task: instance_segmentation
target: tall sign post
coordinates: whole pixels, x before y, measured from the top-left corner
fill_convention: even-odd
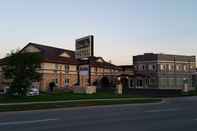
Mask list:
[[[75,58],[78,59],[88,58],[89,57],[94,56],[94,36],[92,35],[88,36],[87,36],[76,40],[76,45]]]
[[[75,54],[75,58],[81,60],[88,60],[88,65],[86,65],[86,68],[80,68],[79,66],[79,84],[82,85],[80,84],[84,85],[82,81],[82,84],[80,81],[81,76],[82,78],[83,82],[85,78],[87,78],[86,76],[88,76],[88,80],[89,86],[91,85],[91,70],[89,58],[90,57],[94,56],[94,36],[92,35],[89,36],[87,36],[76,40],[76,47]],[[83,65],[82,65],[80,66],[85,66]]]

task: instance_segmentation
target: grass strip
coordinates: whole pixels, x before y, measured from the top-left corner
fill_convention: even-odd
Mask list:
[[[142,96],[132,96],[127,95],[119,96],[112,93],[105,93],[101,92],[103,93],[98,93],[90,95],[86,94],[82,94],[66,93],[60,93],[46,94],[42,94],[39,96],[18,97],[4,96],[0,96],[0,103],[13,103],[30,102],[38,102],[53,101],[70,100],[79,100],[96,99],[104,99],[121,98],[145,98]]]
[[[104,105],[108,105],[125,104],[129,104],[146,103],[152,103],[159,102],[162,100],[160,99],[146,98],[148,99],[136,99],[128,100],[130,99],[124,100],[93,100],[75,101],[71,102],[51,103],[34,104],[20,105],[1,105],[0,108],[0,112],[14,111],[18,111],[35,110],[45,109],[60,108],[77,107],[95,106]]]

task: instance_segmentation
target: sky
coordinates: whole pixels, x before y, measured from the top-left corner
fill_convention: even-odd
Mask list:
[[[4,57],[9,52],[14,49],[23,48],[27,43],[31,42],[73,50],[75,49],[75,39],[88,35],[95,35],[95,56],[101,56],[106,60],[118,65],[132,64],[132,56],[149,52],[185,55],[197,55],[197,7],[197,0],[0,0],[0,58]]]

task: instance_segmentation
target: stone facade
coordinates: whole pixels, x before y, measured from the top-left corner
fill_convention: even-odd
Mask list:
[[[41,65],[40,74],[41,72],[42,76],[40,83],[40,86],[42,91],[47,91],[50,83],[53,82],[55,82],[57,86],[61,88],[65,88],[67,86],[72,87],[76,84],[78,79],[77,76],[77,66],[75,65],[68,65],[53,63],[42,63]]]
[[[68,65],[57,64],[53,63],[42,63],[41,69],[40,71],[42,75],[42,78],[40,82],[40,86],[42,91],[47,91],[49,86],[50,82],[55,82],[58,87],[62,88],[66,88],[66,86],[72,88],[78,83],[78,77],[80,77],[80,82],[82,87],[90,85],[89,84],[89,76],[79,76],[78,74],[77,65],[69,65],[69,66],[69,68],[66,72],[65,67],[66,66],[68,66]],[[90,77],[91,85],[94,85],[95,82],[99,82],[94,86],[99,86],[99,84],[100,80],[104,77],[107,77],[109,81],[115,80],[116,76],[117,70],[107,68],[95,67],[91,67],[91,73]],[[57,67],[58,69],[55,68]]]
[[[159,54],[147,53],[143,55],[134,56],[133,58],[134,70],[136,75],[141,75],[144,77],[138,83],[138,87],[144,88],[157,89],[155,88],[162,89],[168,89],[183,90],[187,91],[189,90],[193,90],[192,83],[192,76],[195,72],[196,66],[196,61],[195,56],[187,56],[175,55]]]
[[[107,62],[101,57],[90,57],[86,59],[75,59],[75,52],[70,50],[61,49],[61,48],[52,47],[31,43],[30,43],[22,49],[20,53],[26,53],[31,52],[41,53],[44,59],[41,63],[41,67],[39,70],[42,76],[39,82],[39,86],[41,91],[48,91],[50,83],[54,82],[59,89],[72,88],[76,87],[76,85],[85,88],[92,85],[97,87],[97,88],[113,86],[116,84],[117,76],[121,77],[121,82],[123,83],[123,87],[129,88],[146,89],[182,90],[185,91],[193,90],[196,83],[194,83],[194,78],[196,81],[196,60],[195,56],[172,55],[164,54],[160,54],[146,53],[143,55],[138,55],[133,57],[133,66],[130,65],[120,66],[119,67]],[[6,80],[3,79],[1,68],[0,69],[0,88],[8,86],[5,84]],[[84,73],[83,68],[87,70]]]
[[[116,74],[115,74],[118,70],[115,65],[109,63],[105,61],[100,57],[93,57],[89,58],[86,60],[79,60],[75,59],[75,52],[70,50],[67,50],[59,48],[42,45],[37,44],[33,43],[29,43],[28,45],[24,47],[21,51],[21,53],[35,53],[33,52],[39,53],[43,56],[43,60],[40,67],[39,71],[41,75],[41,78],[39,82],[39,87],[41,91],[48,91],[50,83],[55,83],[57,88],[62,89],[68,88],[68,87],[72,89],[76,85],[80,84],[81,87],[85,87],[93,85],[96,83],[97,85],[95,86],[99,86],[99,82],[103,77],[107,77],[110,80],[115,77]],[[91,69],[89,71],[89,75],[85,76],[81,76],[80,73],[80,67],[81,67],[85,65],[89,65],[87,66]],[[2,79],[0,79],[0,87],[2,84]],[[0,72],[0,78],[2,78],[1,73],[1,69]]]
[[[114,83],[116,79],[117,75],[117,74],[119,71],[118,67],[117,69],[115,69],[108,67],[109,68],[94,67],[90,68],[92,69],[91,72],[91,84],[94,85],[94,82],[97,82],[97,86],[101,86],[100,83],[101,85],[100,81],[101,82],[103,77],[104,77],[108,79],[110,83]]]
[[[89,75],[85,76],[80,76],[80,84],[81,82],[83,87],[85,84],[85,86],[89,85],[89,86],[93,85],[97,87],[98,88],[100,88],[105,85],[104,84],[103,80],[104,78],[106,82],[110,84],[112,87],[115,82],[118,71],[119,73],[119,68],[116,66],[112,64],[106,62],[100,57],[93,57],[86,60],[81,61],[80,66],[78,67],[84,66],[84,65],[90,68],[89,71]]]

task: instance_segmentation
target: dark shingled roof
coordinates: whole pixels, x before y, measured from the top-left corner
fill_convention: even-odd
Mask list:
[[[0,65],[4,65],[6,62],[7,61],[7,57],[0,59]]]
[[[3,59],[0,59],[0,65],[3,64]]]
[[[123,71],[130,70],[134,70],[134,66],[132,65],[119,65],[121,66],[117,66]]]
[[[90,63],[91,66],[98,67],[110,68],[114,69],[118,69],[119,68],[115,65],[105,61],[102,57],[97,57],[93,56],[88,58],[90,60],[80,60],[80,64],[86,64]],[[102,59],[104,61],[102,62],[98,62],[99,59]]]
[[[31,45],[39,49],[40,51],[41,49],[41,53],[44,59],[44,61],[49,62],[55,63],[68,64],[76,64],[78,63],[76,59],[75,58],[75,52],[71,50],[68,50],[54,47],[43,45],[38,44],[34,43],[30,43],[21,50],[23,51],[27,46]],[[60,55],[64,53],[64,52],[68,54],[71,57],[61,57]]]
[[[23,52],[28,46],[32,46],[40,50],[42,52],[40,52],[43,57],[44,60],[42,61],[51,63],[68,64],[72,64],[74,65],[81,64],[79,65],[88,64],[90,63],[91,66],[98,67],[110,68],[115,69],[119,69],[119,67],[115,65],[105,61],[102,57],[96,57],[94,56],[84,60],[79,60],[75,59],[75,52],[71,50],[68,50],[54,47],[43,45],[38,44],[34,43],[30,43],[26,45],[20,52]],[[61,57],[60,55],[64,53],[66,53],[71,57]],[[98,62],[99,59],[102,59],[103,62]],[[2,58],[0,61],[0,65],[3,61],[3,60]]]

